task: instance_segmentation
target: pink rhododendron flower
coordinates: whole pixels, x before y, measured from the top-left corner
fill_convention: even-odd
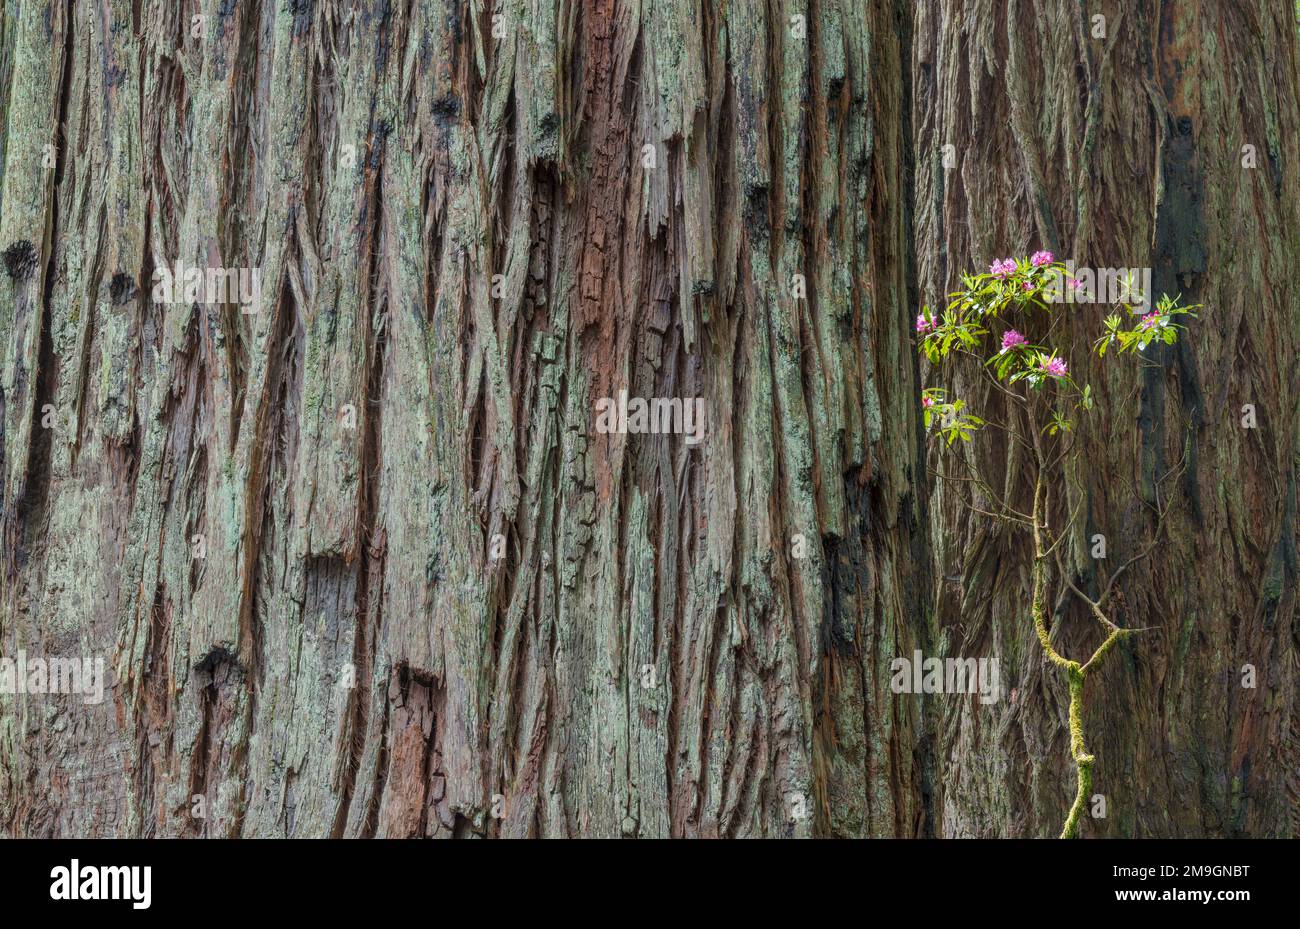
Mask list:
[[[1025,281],[1022,285],[1023,290],[1028,291],[1032,291],[1033,287],[1029,281]]]
[[[930,408],[934,406],[935,402],[933,398],[929,396],[924,396],[922,399],[922,405],[926,408]]]
[[[1003,336],[1001,346],[1002,353],[1024,345],[1027,344],[1027,339],[1022,335],[1013,329],[1006,332]]]
[[[1143,330],[1147,330],[1152,328],[1159,324],[1161,315],[1157,312],[1152,312],[1142,317],[1140,325]]]
[[[934,325],[933,321],[929,320],[922,314],[918,314],[916,318],[915,329],[918,334],[923,334],[933,329]]]
[[[1067,364],[1063,359],[1057,356],[1052,356],[1043,358],[1040,368],[1043,374],[1053,377],[1064,377],[1068,372]]]
[[[1081,289],[1083,285],[1080,280],[1071,278],[1067,280],[1068,286],[1076,290]]]
[[[1016,269],[1016,264],[1014,260],[1009,258],[992,262],[989,269],[991,275],[1000,279],[1004,279],[1015,273]]]
[[[1030,260],[1033,267],[1040,267],[1049,264],[1053,261],[1053,254],[1049,251],[1041,250],[1034,253]]]

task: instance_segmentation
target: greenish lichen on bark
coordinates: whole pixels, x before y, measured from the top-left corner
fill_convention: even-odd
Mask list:
[[[6,553],[0,650],[106,653],[117,678],[104,705],[87,709],[0,695],[0,828],[5,834],[188,836],[915,835],[935,829],[922,801],[935,756],[921,708],[891,699],[881,667],[924,636],[926,518],[906,317],[916,292],[909,230],[908,5],[845,0],[778,9],[712,2],[384,2],[23,3],[0,27],[0,94],[6,95],[0,247],[30,241],[35,274],[1,280]],[[628,393],[706,400],[707,441],[692,449],[679,436],[601,435],[592,428],[594,399]],[[181,267],[258,269],[263,303],[256,314],[227,299],[169,305],[153,299],[154,271]],[[39,429],[45,398],[60,414],[57,430]],[[40,167],[48,143],[59,167]]]

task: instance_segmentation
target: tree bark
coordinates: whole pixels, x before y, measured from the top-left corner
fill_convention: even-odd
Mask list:
[[[3,149],[0,209],[4,559],[0,654],[108,656],[111,686],[98,706],[65,696],[0,693],[0,832],[26,836],[593,836],[920,835],[938,833],[935,732],[924,705],[889,693],[889,660],[928,644],[931,590],[916,374],[907,328],[916,303],[911,206],[910,4],[848,0],[763,4],[686,0],[323,2],[23,2],[7,5],[0,38]],[[635,397],[704,398],[706,438],[597,433],[594,404],[623,390]],[[177,265],[260,272],[261,312],[245,314],[233,299],[156,303],[155,271]]]
[[[1067,680],[1046,663],[1029,614],[1032,550],[929,484],[910,323],[921,302],[939,305],[962,271],[1043,246],[1083,266],[1152,267],[1155,288],[1205,306],[1178,346],[1146,352],[1148,366],[1091,378],[1101,407],[1075,488],[1047,488],[1050,524],[1080,503],[1087,519],[1068,549],[1069,576],[1087,593],[1155,536],[1151,506],[1172,504],[1157,553],[1123,575],[1118,623],[1158,629],[1121,640],[1082,690],[1092,776],[1082,835],[1297,835],[1300,792],[1296,508],[1300,314],[1300,52],[1288,4],[1104,4],[875,0],[565,0],[201,0],[187,4],[21,0],[0,18],[0,655],[104,657],[110,673],[105,699],[0,691],[0,834],[28,836],[1056,836],[1075,796]],[[892,694],[890,661],[914,653],[997,659],[1004,699]],[[599,432],[597,403],[620,396],[704,400],[705,437]],[[259,272],[259,312],[231,297],[157,301],[155,271],[185,267]],[[1092,654],[1101,633],[1051,564],[1045,577],[1050,642],[1071,659]],[[1028,506],[1024,462],[977,440],[974,453]],[[1067,351],[1083,374],[1099,314],[1081,306]]]
[[[1099,366],[1087,354],[1101,330],[1101,307],[1075,306],[1069,360],[1098,391],[1099,409],[1075,487],[1052,488],[1055,529],[1080,502],[1085,516],[1067,557],[1067,571],[1093,597],[1100,581],[1154,537],[1153,507],[1172,503],[1166,532],[1152,557],[1132,565],[1120,583],[1119,624],[1158,628],[1123,640],[1089,682],[1084,707],[1095,761],[1092,791],[1106,799],[1106,816],[1083,815],[1083,836],[1293,836],[1300,832],[1300,699],[1296,524],[1298,385],[1300,218],[1300,87],[1296,15],[1290,4],[942,2],[918,6],[913,67],[917,134],[917,247],[923,300],[940,305],[964,272],[1043,247],[1084,267],[1151,268],[1154,290],[1205,305],[1184,339],[1144,352],[1145,366]],[[955,836],[1054,835],[1075,792],[1067,723],[1068,683],[1043,657],[1025,608],[1031,563],[1028,541],[966,510],[940,488],[934,506],[937,635],[956,653],[996,655],[1012,698],[991,712],[974,704],[944,703],[942,833]],[[1103,634],[1057,576],[1049,598],[1051,639],[1061,654],[1084,659]],[[1013,498],[1028,507],[1027,470],[1011,450],[973,443],[982,465],[1003,476]],[[998,397],[972,383],[963,392],[975,409],[1005,414]],[[1106,561],[1091,557],[1098,533],[1108,540]]]

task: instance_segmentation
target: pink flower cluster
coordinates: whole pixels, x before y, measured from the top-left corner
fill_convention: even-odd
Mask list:
[[[1064,360],[1058,356],[1044,357],[1040,367],[1041,372],[1045,375],[1058,378],[1066,376],[1068,372],[1067,364]]]
[[[989,273],[994,277],[1005,280],[1017,271],[1017,262],[1011,258],[993,260],[989,267]],[[1038,250],[1031,256],[1030,263],[1033,267],[1038,268],[1051,264],[1054,259],[1053,255],[1050,251]],[[1025,289],[1030,289],[1028,284]]]
[[[930,408],[934,406],[935,402],[933,398],[929,396],[923,396],[922,400],[922,404],[924,408]]]
[[[1027,339],[1022,335],[1013,329],[1007,331],[1003,336],[1001,344],[1001,351],[1005,352],[1027,344]]]
[[[1017,268],[1015,260],[1010,258],[993,261],[989,267],[989,273],[993,276],[1004,280],[1016,272]]]
[[[1160,323],[1160,315],[1158,311],[1154,311],[1142,317],[1140,324],[1141,329],[1148,330],[1156,326]]]
[[[918,334],[924,334],[934,329],[935,325],[933,321],[926,318],[924,314],[918,314],[916,318],[915,329]]]

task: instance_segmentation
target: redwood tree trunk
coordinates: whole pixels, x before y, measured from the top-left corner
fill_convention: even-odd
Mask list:
[[[1076,307],[1070,359],[1099,392],[1100,424],[1083,453],[1078,489],[1058,488],[1054,527],[1076,503],[1084,515],[1067,560],[1081,587],[1090,590],[1153,536],[1151,506],[1172,502],[1166,534],[1151,558],[1137,563],[1122,577],[1120,624],[1158,627],[1126,641],[1088,684],[1086,715],[1096,762],[1093,788],[1106,799],[1106,817],[1085,816],[1084,836],[1293,836],[1300,832],[1300,615],[1297,608],[1296,514],[1300,323],[1300,97],[1296,12],[1289,3],[970,2],[946,0],[918,6],[914,64],[917,171],[917,245],[923,298],[936,305],[968,269],[984,270],[994,258],[1045,248],[1081,267],[1151,268],[1154,290],[1205,305],[1183,340],[1144,353],[1146,366],[1088,365],[1086,352],[1101,330],[1101,307]],[[955,836],[1055,835],[1075,789],[1066,728],[1066,681],[1044,661],[1027,616],[1028,541],[966,512],[942,488],[935,500],[936,622],[954,654],[996,656],[1013,699],[994,708],[948,702],[943,729],[942,832]],[[1064,598],[1052,620],[1055,647],[1071,657],[1086,658],[1101,636],[1078,599]],[[1027,472],[1009,451],[976,442],[974,451],[1028,507]],[[972,404],[1002,414],[997,397],[968,384]],[[1096,534],[1108,540],[1106,561],[1091,557]]]
[[[32,836],[909,835],[939,832],[935,755],[925,706],[889,693],[888,661],[927,643],[930,586],[916,379],[907,326],[916,301],[911,217],[910,6],[902,0],[745,3],[687,0],[320,2],[23,1],[8,4],[0,33],[0,198],[4,570],[0,654],[106,656],[112,672],[103,704],[56,695],[0,694],[0,832]],[[623,390],[635,397],[704,398],[706,438],[597,433],[594,404]],[[156,268],[258,270],[260,312],[225,298],[155,302]]]
[[[960,509],[926,474],[910,322],[922,299],[936,305],[965,269],[1042,246],[1086,266],[1154,268],[1154,286],[1206,306],[1186,338],[1138,371],[1092,379],[1105,412],[1078,477],[1083,500],[1057,493],[1056,525],[1075,502],[1088,514],[1069,561],[1085,589],[1153,535],[1148,503],[1175,501],[1159,552],[1124,576],[1122,624],[1159,626],[1117,649],[1089,684],[1087,718],[1107,818],[1085,818],[1084,835],[1295,835],[1300,794],[1296,507],[1300,315],[1300,53],[1286,3],[1099,5],[864,0],[495,0],[20,1],[0,17],[0,656],[104,656],[111,672],[105,699],[0,692],[0,833],[7,835],[280,836],[1055,835],[1073,792],[1062,681],[1044,662],[1028,619],[1025,544]],[[890,660],[914,653],[999,659],[1004,700],[892,694]],[[704,400],[705,437],[598,432],[597,402],[629,396]],[[156,301],[155,270],[183,267],[259,272],[259,312],[230,297]],[[1058,649],[1077,656],[1097,640],[1080,606],[1065,597],[1051,623]],[[1018,494],[1021,470],[1000,448],[975,445]],[[1070,358],[1080,366],[1098,314],[1080,309]],[[1089,557],[1094,534],[1108,537],[1107,562]]]

